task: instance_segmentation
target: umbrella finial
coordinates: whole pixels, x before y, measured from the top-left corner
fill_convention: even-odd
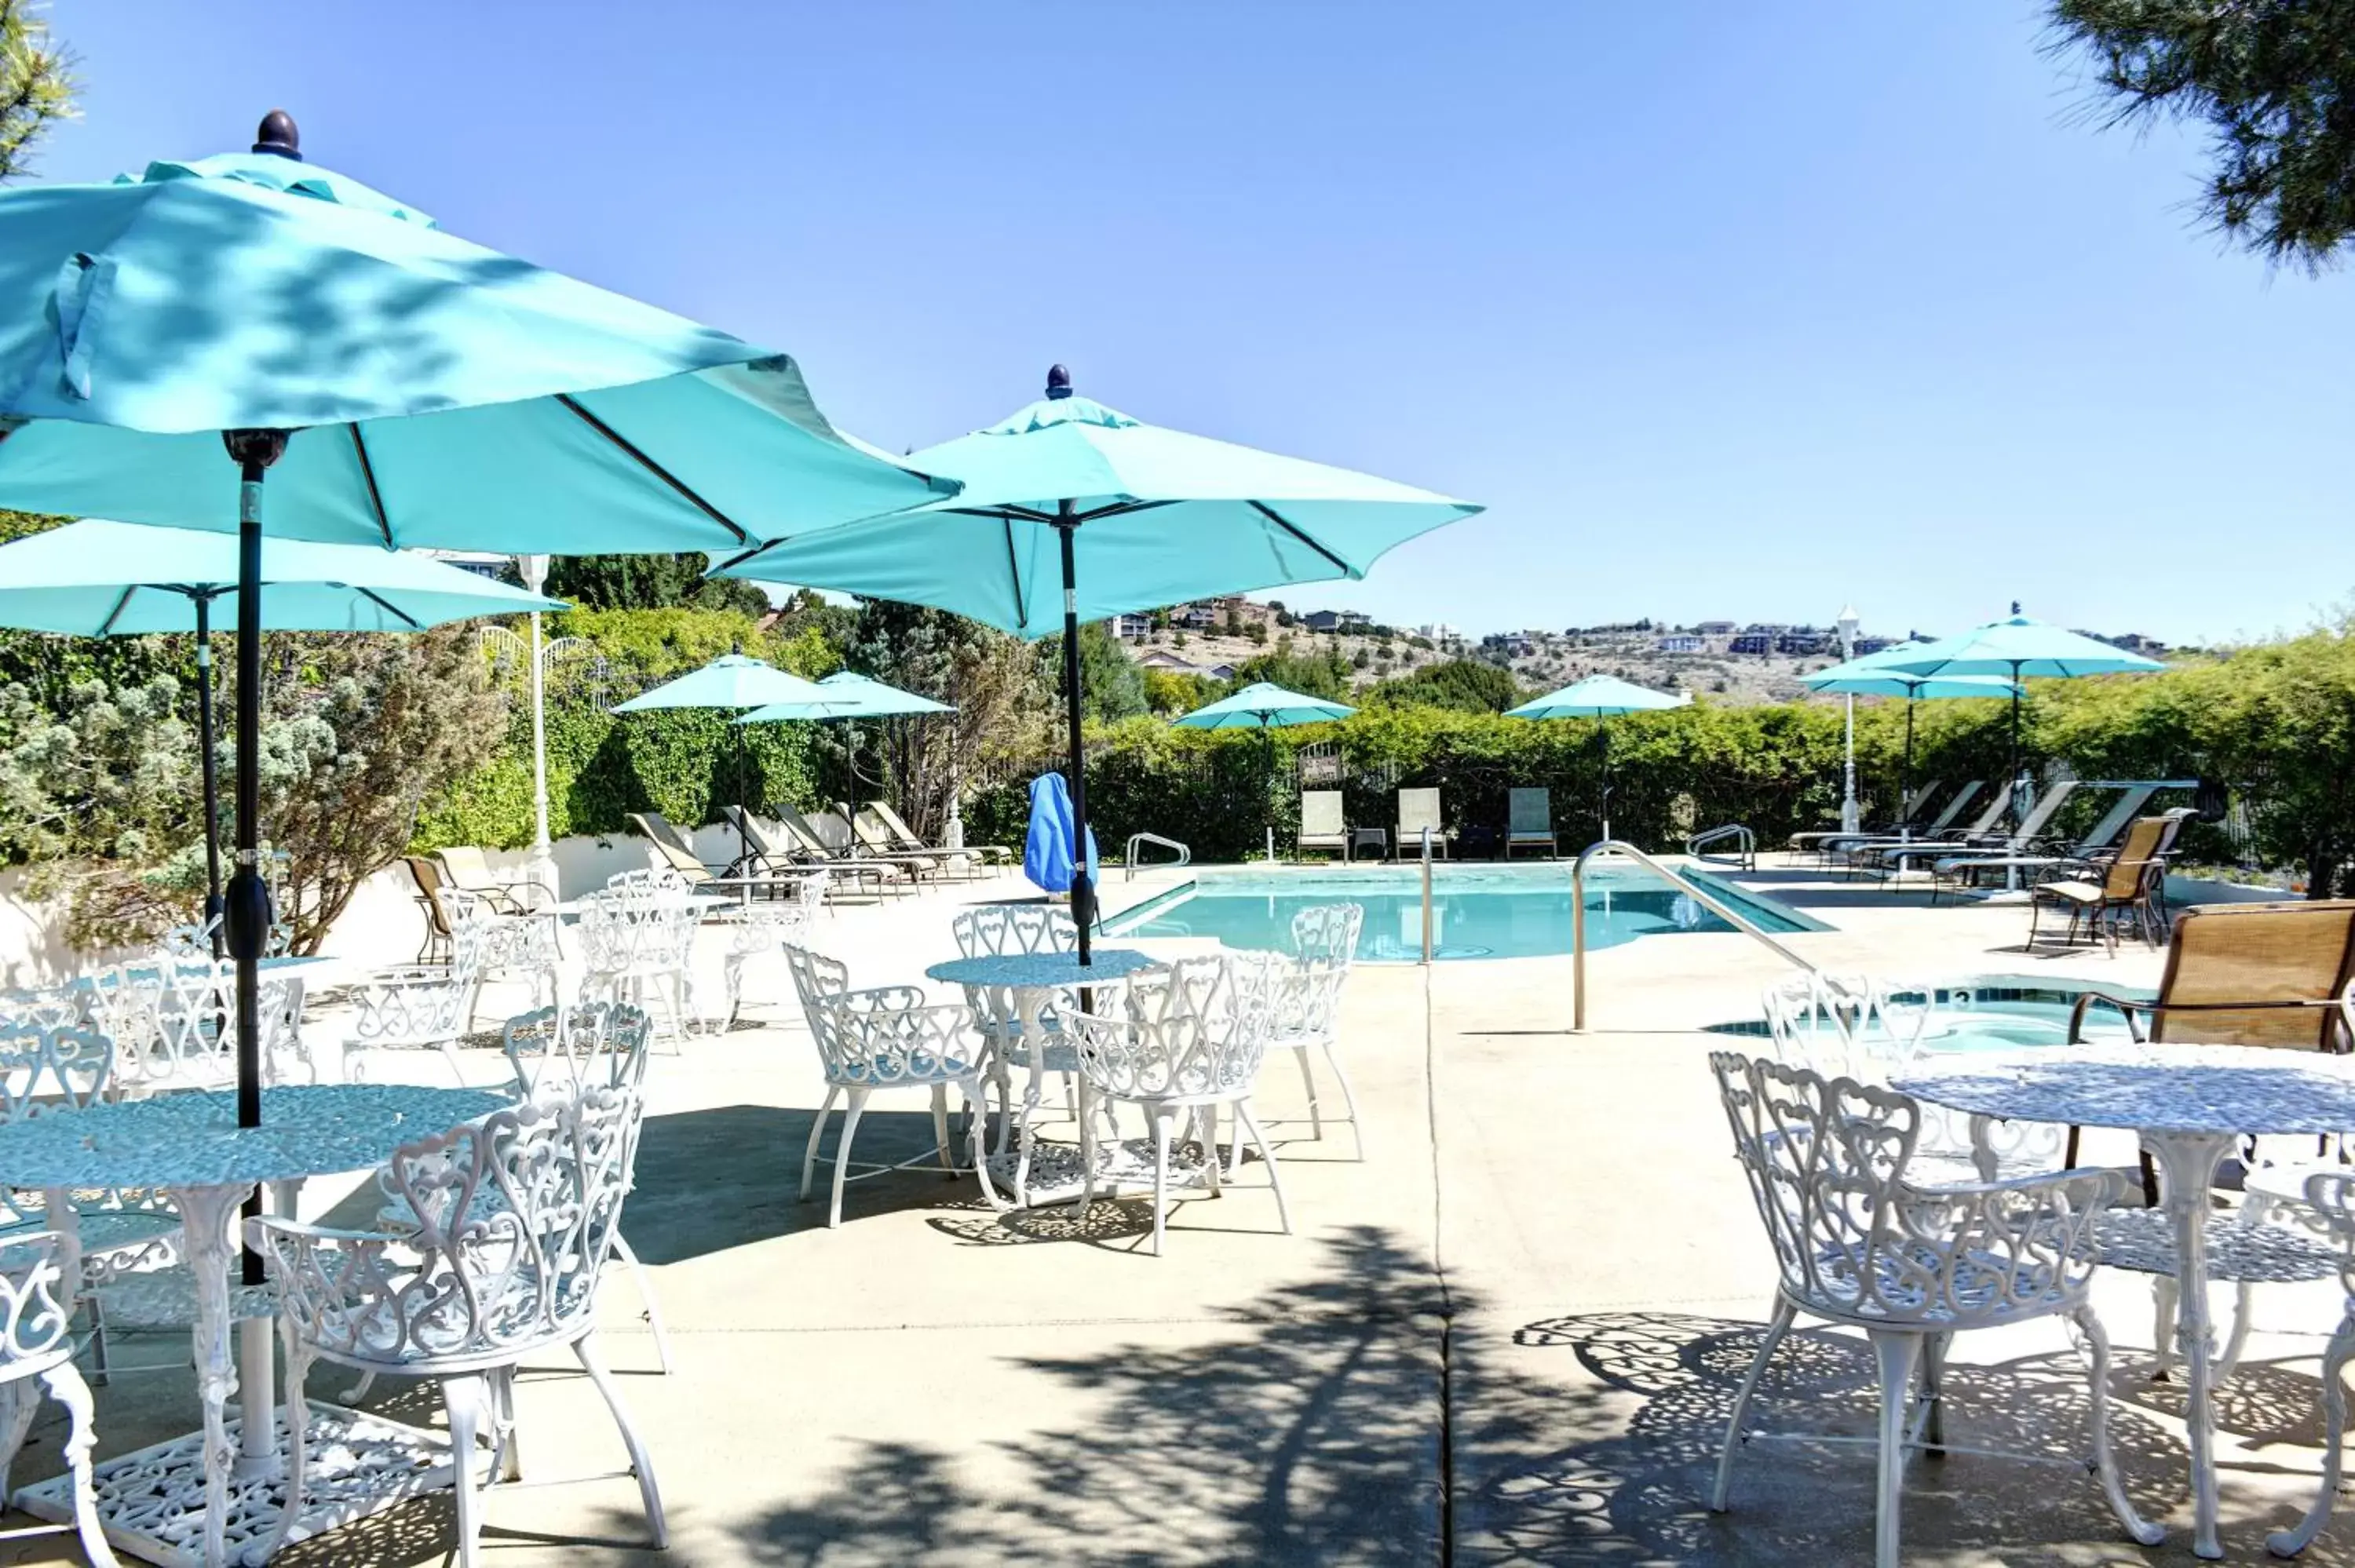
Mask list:
[[[293,118],[282,109],[272,109],[262,119],[258,129],[257,139],[250,150],[254,153],[273,154],[302,162],[299,143],[299,132]]]
[[[2010,602],[2010,614],[2016,617],[2021,614],[2021,602],[2016,599]]]
[[[1049,399],[1069,398],[1072,394],[1071,373],[1065,366],[1059,363],[1051,366],[1047,375],[1046,396]]]

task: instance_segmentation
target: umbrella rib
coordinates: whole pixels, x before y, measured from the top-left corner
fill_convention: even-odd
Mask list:
[[[370,456],[358,423],[355,421],[346,426],[360,468],[368,499],[386,547],[390,549],[395,547],[390,524],[383,503]]]
[[[126,609],[138,585],[128,585],[123,589],[100,628],[98,634],[101,637],[111,635],[116,623]]]
[[[1309,535],[1285,519],[1264,503],[1254,500],[1248,503],[1253,509],[1316,551],[1342,571],[1345,577],[1352,574],[1349,565]]]
[[[752,544],[751,535],[706,499],[584,407],[570,394],[557,394],[555,400],[615,447],[719,524],[729,530],[740,545]]]
[[[378,605],[406,624],[410,630],[423,630],[423,624],[385,599],[376,590],[358,585],[356,589],[362,597]]]
[[[1018,625],[1028,630],[1028,607],[1024,596],[1016,545],[1012,528],[1012,516],[1001,516],[1001,520],[1014,595],[1014,602]]]

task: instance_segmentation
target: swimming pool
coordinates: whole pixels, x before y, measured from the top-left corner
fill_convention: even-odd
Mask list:
[[[1203,871],[1187,883],[1105,921],[1106,937],[1207,937],[1232,948],[1289,952],[1291,919],[1304,907],[1338,902],[1356,903],[1366,911],[1357,957],[1368,961],[1412,961],[1422,956],[1421,868],[1384,866],[1279,871],[1248,868]],[[1572,949],[1572,889],[1569,865],[1551,863],[1443,865],[1433,871],[1433,958],[1453,960],[1569,954]],[[1591,951],[1647,936],[1732,929],[1691,898],[1638,867],[1590,867],[1585,886],[1587,940]],[[1819,924],[1702,873],[1686,874],[1766,931],[1782,933],[1825,928]]]

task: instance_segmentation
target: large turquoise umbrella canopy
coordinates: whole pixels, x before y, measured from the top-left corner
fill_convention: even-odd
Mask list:
[[[41,632],[93,637],[184,632],[196,635],[199,731],[209,918],[221,913],[209,634],[216,608],[238,609],[239,542],[226,534],[87,519],[0,545],[0,625]],[[418,554],[378,547],[272,539],[263,541],[261,564],[262,622],[270,630],[406,632],[464,618],[566,608],[562,603]]]
[[[742,724],[837,718],[884,717],[954,712],[952,706],[856,673],[842,670],[815,683],[817,694],[814,700],[775,702],[741,716],[737,722]]]
[[[1479,506],[1392,482],[1148,425],[1073,393],[1068,371],[1051,367],[1044,397],[994,426],[911,456],[911,464],[964,483],[956,503],[782,540],[723,565],[720,573],[847,591],[948,609],[1032,639],[1061,631],[1075,843],[1087,842],[1077,633],[1081,622],[1210,595],[1301,582],[1361,577],[1378,556],[1406,540],[1482,510]],[[1083,866],[1071,887],[1083,966],[1092,952],[1093,891]]]
[[[1180,717],[1174,722],[1180,726],[1204,728],[1262,728],[1334,721],[1349,716],[1357,710],[1337,702],[1291,691],[1270,683],[1257,683]]]
[[[1271,683],[1257,683],[1176,719],[1177,726],[1209,729],[1255,728],[1263,734],[1271,781],[1273,764],[1272,728],[1335,721],[1349,716],[1357,710],[1339,703],[1288,690]],[[1267,828],[1267,858],[1274,860],[1272,821]]]
[[[2102,674],[2156,672],[2165,667],[2162,663],[2127,652],[2103,641],[2026,617],[2015,602],[2009,617],[1918,647],[1891,663],[1891,668],[1917,674],[1949,676],[2000,676],[2015,683],[2010,724],[2010,768],[2015,810],[2025,811],[2020,768],[2020,693],[2016,683],[2029,677],[2071,679]]]
[[[1689,695],[1663,694],[1607,674],[1596,673],[1507,711],[1505,716],[1536,720],[1582,718],[1601,719],[1639,712],[1668,710],[1689,705]],[[1603,748],[1599,812],[1603,839],[1609,840],[1610,779],[1608,730],[1598,726],[1598,745]]]
[[[828,700],[817,683],[747,655],[734,653],[719,656],[696,670],[613,705],[613,712],[633,713],[668,708],[751,709],[792,701],[825,705]]]
[[[229,887],[224,926],[238,969],[239,1122],[260,1124],[258,963],[271,917],[257,866],[261,537],[265,529],[286,537],[526,552],[717,550],[934,499],[955,490],[847,442],[818,414],[793,363],[738,339],[446,235],[413,208],[302,159],[292,117],[272,111],[250,154],[155,164],[111,185],[40,185],[0,194],[0,507],[238,532],[240,556],[237,737],[237,868]]]

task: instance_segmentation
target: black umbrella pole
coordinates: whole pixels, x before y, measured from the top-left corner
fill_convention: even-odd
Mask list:
[[[1084,773],[1081,673],[1076,602],[1074,536],[1077,524],[1070,520],[1071,506],[1065,502],[1058,524],[1064,605],[1063,673],[1071,752],[1070,788],[1072,808],[1074,867],[1070,893],[1071,915],[1078,929],[1078,957],[1082,967],[1091,966],[1095,895],[1089,872],[1089,842]]]
[[[215,961],[227,956],[221,923],[224,908],[220,868],[218,832],[218,799],[208,599],[197,597],[195,602],[198,719],[200,736],[200,764],[208,892],[203,909]]]
[[[1907,724],[1903,767],[1899,799],[1900,809],[1904,814],[1900,823],[1901,829],[1909,828],[1915,813],[1911,810],[1912,790],[1911,782],[1913,773],[1915,729],[1915,698],[1909,693],[1907,699]]]
[[[272,919],[268,892],[259,870],[259,738],[261,695],[262,510],[265,472],[285,449],[286,432],[275,430],[242,430],[224,434],[230,457],[240,464],[240,588],[236,645],[237,675],[235,865],[227,890],[224,927],[230,956],[234,961],[238,1126],[260,1127],[262,1066],[259,1049],[258,966]],[[259,1286],[264,1278],[261,1256],[248,1248],[243,1255],[243,1282]],[[260,1216],[259,1191],[244,1206],[248,1218]]]

